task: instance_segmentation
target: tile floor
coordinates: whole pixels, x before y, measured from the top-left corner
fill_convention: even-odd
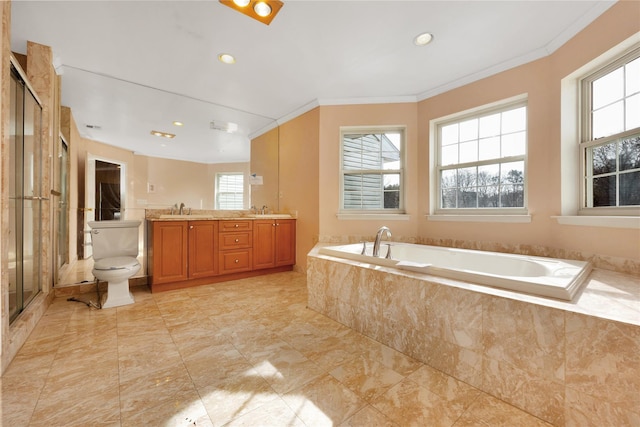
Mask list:
[[[2,388],[1,411],[3,426],[412,426],[550,426],[544,422],[474,388],[361,335],[344,326],[306,308],[306,277],[292,272],[155,294],[142,287],[133,288],[136,300],[134,305],[102,310],[57,297],[1,379]],[[83,299],[95,298],[95,294],[85,294]]]

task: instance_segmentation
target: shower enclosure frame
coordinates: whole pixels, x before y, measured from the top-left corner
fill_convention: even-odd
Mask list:
[[[42,247],[43,242],[42,225],[43,201],[48,200],[42,193],[42,175],[43,171],[42,158],[42,104],[35,93],[30,87],[26,78],[18,65],[11,61],[10,142],[9,203],[9,233],[8,237],[9,281],[8,293],[10,322],[14,321],[42,289],[42,264],[43,260]]]

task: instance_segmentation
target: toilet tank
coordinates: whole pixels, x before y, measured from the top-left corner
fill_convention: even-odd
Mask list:
[[[94,260],[120,256],[126,256],[137,257],[139,252],[139,239],[138,228],[142,221],[136,220],[111,220],[107,221],[91,221],[87,223],[91,229],[91,238]]]

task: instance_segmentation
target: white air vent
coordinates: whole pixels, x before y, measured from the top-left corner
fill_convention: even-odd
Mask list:
[[[229,133],[233,133],[237,131],[238,129],[238,125],[234,123],[218,121],[211,121],[210,124],[210,129],[215,130],[217,130]]]

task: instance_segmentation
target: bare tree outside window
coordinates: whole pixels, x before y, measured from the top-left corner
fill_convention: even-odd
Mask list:
[[[581,144],[584,162],[584,208],[620,208],[640,206],[640,49],[636,49],[604,68],[585,78],[582,82],[584,119]]]
[[[525,164],[527,129],[527,107],[522,101],[498,109],[494,109],[455,121],[443,123],[438,126],[438,164],[440,199],[439,209],[486,209],[525,208]]]

